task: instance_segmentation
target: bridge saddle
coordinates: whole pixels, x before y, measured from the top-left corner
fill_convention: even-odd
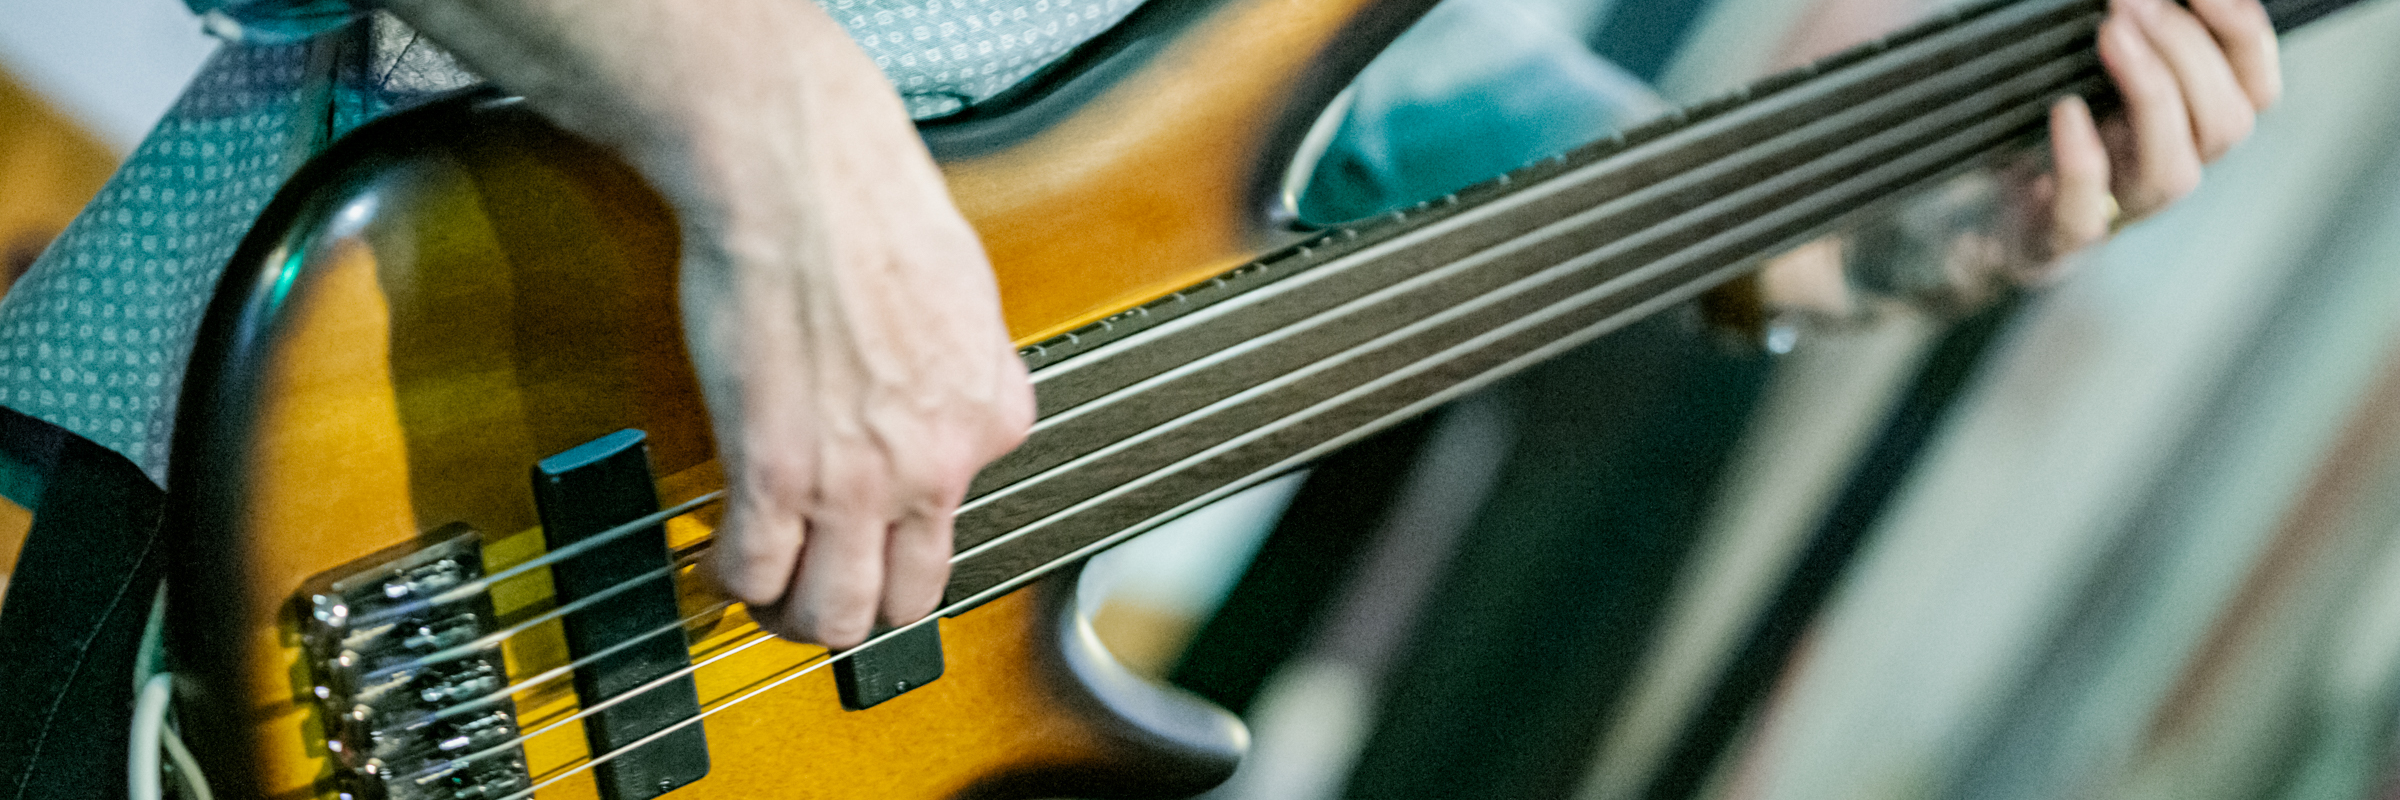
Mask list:
[[[465,800],[508,796],[531,787],[513,704],[504,690],[510,683],[498,645],[468,646],[497,627],[489,593],[480,591],[447,598],[442,593],[483,577],[479,534],[461,524],[435,532],[432,545],[411,544],[378,553],[312,580],[299,595],[305,650],[314,681],[311,693],[321,712],[327,754],[335,764],[334,788],[342,800]]]

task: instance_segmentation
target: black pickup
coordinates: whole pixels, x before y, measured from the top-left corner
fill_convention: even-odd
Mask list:
[[[642,577],[670,566],[663,526],[624,536],[550,567],[557,600],[562,606],[640,580],[589,607],[564,616],[565,634],[571,655],[578,661],[632,640],[640,640],[574,671],[575,688],[585,709],[635,690],[689,665],[688,645],[681,629],[655,633],[678,622],[677,594],[670,576]],[[689,675],[657,685],[582,720],[593,756],[616,754],[596,767],[597,783],[605,800],[646,800],[702,778],[710,770],[705,735],[697,720],[627,753],[618,750],[699,714],[696,689]],[[642,431],[628,429],[605,436],[540,461],[533,470],[535,494],[548,548],[554,551],[660,510]]]

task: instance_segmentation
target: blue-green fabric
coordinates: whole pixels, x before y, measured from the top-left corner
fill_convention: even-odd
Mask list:
[[[345,0],[184,0],[194,13],[199,14],[205,28],[221,39],[252,44],[290,44],[306,41],[352,23],[368,13],[362,5]]]
[[[311,44],[224,47],[208,63],[200,77],[92,201],[0,302],[0,404],[85,437],[132,460],[162,484],[175,399],[199,318],[228,257],[268,199],[323,135],[322,98],[325,83],[311,77]]]
[[[1329,149],[1319,158],[1297,209],[1303,219],[1328,223],[1367,217],[1443,195],[1626,128],[1671,110],[1648,85],[1594,53],[1520,0],[1452,0],[1439,5],[1375,59],[1348,89],[1347,110]]]
[[[68,430],[129,458],[163,485],[176,402],[199,316],[232,250],[278,187],[309,156],[351,126],[477,80],[386,14],[360,14],[346,2],[278,0],[188,0],[229,41],[113,179],[0,303],[0,404]],[[1662,108],[1636,84],[1505,0],[1445,3],[1361,79],[1350,118],[1307,197],[1308,215],[1322,219],[1359,215],[1454,189]],[[949,113],[1004,90],[1123,18],[1142,0],[816,0],[857,37],[921,117]]]
[[[926,119],[954,113],[1008,89],[1096,35],[1114,26],[1143,0],[815,0],[845,27],[894,83],[915,119]]]
[[[344,130],[477,79],[395,20],[346,0],[186,0],[211,32],[227,40],[171,110],[76,220],[0,302],[0,405],[68,430],[125,456],[163,486],[180,384],[202,311],[232,251],[279,186],[307,159]],[[951,113],[1008,88],[1122,19],[1142,0],[815,0],[845,26],[892,79],[919,118]]]
[[[1002,92],[1061,57],[1076,46],[1117,24],[1144,0],[814,0],[851,33],[901,92],[913,117],[923,119],[950,114]],[[286,44],[310,40],[356,22],[368,14],[366,0],[185,0],[209,31],[229,41],[251,44]]]

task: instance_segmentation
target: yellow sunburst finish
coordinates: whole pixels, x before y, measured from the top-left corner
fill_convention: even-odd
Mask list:
[[[489,103],[373,127],[302,174],[306,196],[281,199],[236,261],[194,362],[176,461],[172,523],[189,546],[172,582],[186,724],[223,796],[293,799],[328,795],[330,768],[301,655],[294,594],[307,578],[454,522],[482,531],[495,567],[533,557],[540,546],[526,470],[535,460],[624,427],[645,429],[668,502],[717,487],[709,432],[682,347],[674,297],[675,228],[665,207],[608,156]],[[1026,342],[1070,329],[1237,265],[1275,237],[1263,195],[1283,163],[1276,153],[1366,53],[1425,5],[1413,0],[1224,0],[1211,6],[1156,0],[1191,18],[1137,68],[1030,137],[946,165],[958,200],[993,254],[1013,335]],[[697,673],[710,751],[713,771],[676,798],[1181,796],[1221,778],[1242,737],[1229,718],[1195,728],[1127,712],[1125,676],[1108,673],[1064,604],[1072,581],[1052,579],[941,622],[949,660],[945,678],[871,710],[842,711],[827,671],[799,676],[734,705],[726,702],[787,676],[822,652],[776,640],[751,647]],[[527,745],[536,777],[569,774],[539,797],[592,797],[581,733],[569,723]],[[573,693],[563,681],[516,696],[520,721],[529,731],[574,712]],[[555,629],[512,640],[507,656],[518,675],[565,661]],[[736,609],[694,638],[694,656],[706,659],[758,635]],[[537,573],[494,592],[503,617],[543,602],[547,580]],[[706,518],[685,518],[673,535],[705,534]]]

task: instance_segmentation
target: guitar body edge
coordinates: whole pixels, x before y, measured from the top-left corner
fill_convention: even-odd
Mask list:
[[[182,551],[173,568],[170,646],[178,663],[180,719],[220,794],[281,800],[334,796],[336,771],[304,646],[301,585],[374,552],[416,544],[436,530],[474,530],[489,571],[539,556],[543,546],[527,469],[536,461],[626,428],[641,429],[668,504],[721,487],[706,414],[684,350],[674,280],[679,235],[670,210],[614,157],[551,127],[516,102],[489,95],[442,102],[364,127],[303,170],[247,237],[210,305],[184,386],[167,514]],[[991,250],[1012,329],[1022,342],[1075,327],[1237,265],[1281,234],[1257,191],[1285,162],[1278,153],[1359,65],[1429,3],[1419,0],[1349,0],[1295,6],[1278,0],[1219,0],[1118,83],[1011,147],[945,163],[955,196]],[[828,669],[798,676],[823,650],[759,637],[738,605],[689,631],[694,659],[714,659],[694,673],[710,754],[709,776],[674,790],[677,797],[1177,797],[1199,792],[1228,776],[1247,736],[1230,716],[1124,674],[1073,614],[1070,570],[941,622],[950,659],[943,678],[864,711],[842,711]],[[557,680],[513,694],[518,729],[534,732],[522,753],[542,798],[593,796],[572,682]],[[543,623],[504,645],[509,674],[530,675],[571,661],[557,623]],[[533,617],[551,603],[546,569],[493,587],[493,610],[502,624]],[[702,538],[715,518],[704,510],[667,525],[677,547]],[[720,599],[687,574],[678,582],[687,616]]]

